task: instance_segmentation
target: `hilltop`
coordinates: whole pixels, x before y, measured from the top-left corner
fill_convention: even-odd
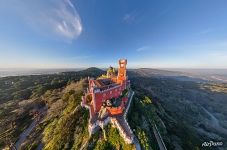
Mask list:
[[[38,124],[26,138],[22,145],[23,149],[34,149],[43,147],[45,149],[103,149],[107,148],[118,149],[131,149],[130,145],[126,144],[119,135],[118,131],[108,125],[105,133],[109,135],[107,141],[103,140],[103,132],[98,132],[89,139],[87,127],[88,119],[88,111],[80,106],[81,98],[87,86],[87,77],[98,77],[105,71],[97,68],[89,68],[85,70],[72,72],[66,72],[55,74],[20,76],[0,78],[0,100],[1,105],[0,118],[1,133],[9,130],[5,136],[11,141],[6,141],[6,138],[0,138],[0,145],[1,148],[10,142],[15,142],[19,139],[19,135],[32,124],[34,120],[38,120]],[[128,75],[131,82],[133,91],[135,91],[135,95],[128,113],[129,124],[141,145],[142,149],[157,149],[158,145],[152,130],[153,122],[155,122],[159,130],[168,149],[200,149],[203,141],[222,141],[226,143],[227,118],[226,105],[225,99],[227,99],[227,84],[212,81],[200,82],[201,79],[192,80],[189,76],[186,76],[187,80],[182,80],[182,74],[178,72],[143,68],[143,69],[128,70]],[[38,114],[31,112],[38,112]]]

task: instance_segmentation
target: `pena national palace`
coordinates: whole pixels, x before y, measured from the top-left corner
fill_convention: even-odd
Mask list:
[[[119,59],[119,66],[118,71],[111,67],[107,70],[107,74],[102,76],[96,79],[92,78],[89,78],[89,86],[84,96],[82,96],[82,100],[81,105],[89,110],[90,117],[89,122],[88,128],[90,136],[91,135],[96,132],[99,128],[103,128],[110,122],[114,128],[115,126],[119,131],[120,135],[122,136],[126,143],[131,144],[136,144],[137,140],[132,131],[127,121],[126,116],[131,103],[134,92],[130,88],[130,82],[127,76],[126,71],[127,59]]]

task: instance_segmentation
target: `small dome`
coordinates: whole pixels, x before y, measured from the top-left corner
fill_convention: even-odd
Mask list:
[[[115,69],[111,66],[110,66],[107,71],[107,76],[110,77],[115,75]]]

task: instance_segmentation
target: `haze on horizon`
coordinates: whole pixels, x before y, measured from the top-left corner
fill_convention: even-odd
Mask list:
[[[189,1],[173,0],[162,0],[158,1],[152,0],[146,0],[142,1],[136,0],[116,0],[110,1],[102,0],[98,1],[94,0],[90,1],[86,0],[63,0],[59,1],[53,0],[26,0],[22,1],[12,0],[8,0],[0,2],[0,68],[64,68],[105,67],[114,64],[120,58],[127,58],[129,62],[128,67],[135,68],[227,68],[227,1],[223,0],[193,0]]]

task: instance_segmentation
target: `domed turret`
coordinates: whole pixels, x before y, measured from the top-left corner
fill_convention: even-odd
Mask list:
[[[110,78],[116,76],[116,73],[114,68],[110,66],[107,71],[107,77]]]

